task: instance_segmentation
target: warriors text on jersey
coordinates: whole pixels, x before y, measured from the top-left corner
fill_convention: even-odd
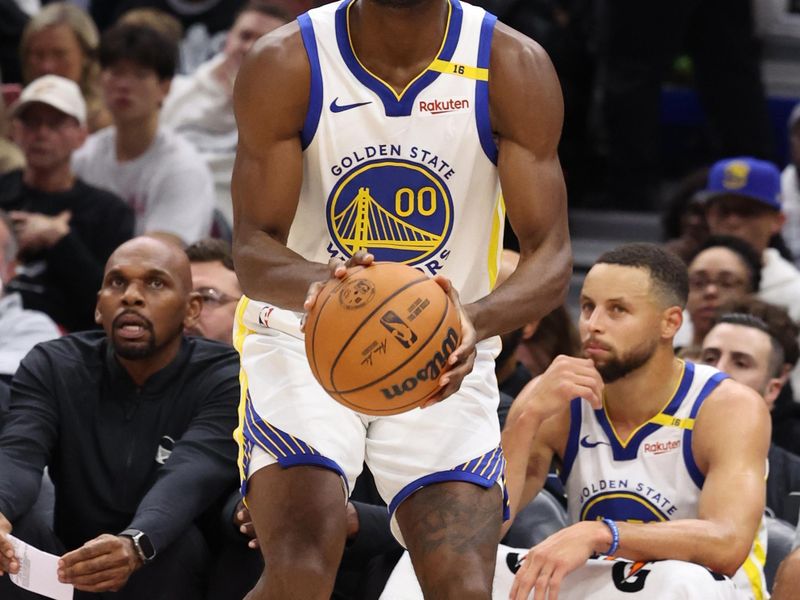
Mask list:
[[[634,522],[652,522],[697,518],[699,501],[704,477],[695,462],[692,451],[692,431],[695,419],[705,399],[726,376],[712,367],[686,362],[679,385],[662,411],[647,423],[635,430],[626,441],[619,438],[604,409],[594,411],[584,399],[572,400],[570,432],[565,452],[562,474],[568,498],[568,510],[572,522],[605,518]],[[754,600],[768,598],[763,572],[766,544],[765,526],[763,520],[749,556],[734,578],[735,583]]]

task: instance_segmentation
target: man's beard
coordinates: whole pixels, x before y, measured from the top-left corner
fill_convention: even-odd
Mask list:
[[[646,364],[654,354],[657,347],[657,341],[646,342],[639,346],[632,349],[624,356],[615,356],[609,359],[605,364],[599,365],[595,365],[603,380],[607,384],[612,383],[626,376]]]

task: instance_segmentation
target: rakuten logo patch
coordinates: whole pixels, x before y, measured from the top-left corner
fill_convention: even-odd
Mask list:
[[[644,445],[644,454],[662,454],[676,450],[680,448],[681,444],[680,440],[672,440],[674,441],[646,443]]]
[[[467,110],[471,107],[468,99],[451,99],[443,100],[420,101],[418,105],[418,109],[420,113],[428,113],[434,115]]]

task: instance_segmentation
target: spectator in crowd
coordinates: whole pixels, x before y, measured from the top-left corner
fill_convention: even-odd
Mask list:
[[[800,271],[774,248],[769,247],[771,238],[781,231],[785,218],[781,210],[780,184],[780,173],[772,163],[747,157],[720,160],[711,169],[707,186],[706,215],[710,231],[714,235],[730,235],[742,238],[755,248],[762,258],[761,279],[757,296],[770,303],[786,308],[793,320],[800,321]],[[795,394],[800,393],[800,369],[795,369],[792,375],[792,387]]]
[[[786,166],[781,175],[782,210],[787,217],[782,229],[783,237],[794,259],[796,266],[800,267],[800,178],[797,173],[800,166],[800,102],[792,110],[789,118],[788,127],[790,154],[790,163]]]
[[[726,313],[744,313],[752,315],[767,323],[771,335],[780,342],[784,358],[783,372],[781,376],[783,380],[783,385],[775,401],[771,411],[772,423],[772,439],[773,443],[800,457],[800,405],[794,400],[791,386],[787,382],[794,372],[793,367],[800,359],[800,345],[798,341],[798,324],[792,320],[785,308],[776,306],[753,297],[744,297],[724,305],[720,310]]]
[[[622,209],[645,210],[652,208],[657,200],[660,161],[658,137],[660,96],[666,71],[680,52],[688,51],[694,70],[694,83],[708,118],[712,147],[716,156],[733,156],[749,154],[765,159],[771,158],[773,151],[769,118],[760,68],[759,42],[754,34],[752,0],[707,1],[687,0],[661,4],[642,3],[637,0],[605,0],[597,3],[598,69],[602,74],[601,97],[601,115],[608,151],[608,203]]]
[[[137,234],[154,234],[166,236],[181,243],[191,243],[209,235],[213,210],[213,183],[208,168],[190,144],[175,133],[159,125],[159,109],[168,91],[175,68],[177,47],[164,36],[147,26],[120,24],[104,33],[99,50],[104,95],[114,120],[114,125],[90,136],[74,157],[73,164],[76,173],[90,184],[110,190],[122,197],[135,210]]]
[[[194,291],[203,298],[203,308],[200,316],[195,325],[187,333],[212,339],[228,344],[232,344],[232,334],[236,308],[242,292],[235,272],[229,244],[223,240],[207,238],[194,243],[185,250],[190,261]]]
[[[8,281],[13,277],[15,259],[17,251],[17,244],[13,231],[13,224],[5,212],[0,211],[0,380],[9,384],[23,357],[37,344],[59,337],[60,333],[55,323],[43,312],[24,309],[20,295],[7,290]]]
[[[761,276],[761,262],[759,253],[744,240],[730,236],[711,236],[701,246],[694,256],[690,258],[688,267],[689,279],[689,294],[682,326],[675,338],[676,347],[695,352],[710,329],[721,305],[734,299],[754,293],[758,290]]]
[[[0,176],[12,171],[23,168],[25,164],[24,155],[17,145],[12,142],[8,137],[9,131],[9,121],[6,106],[2,96],[0,94]]]
[[[12,529],[15,536],[59,556],[58,578],[77,587],[76,599],[106,597],[123,599],[196,600],[204,596],[209,550],[197,525],[198,518],[235,484],[236,446],[232,439],[239,393],[237,354],[229,347],[212,341],[184,337],[183,330],[198,318],[202,300],[191,290],[191,275],[187,256],[172,243],[147,236],[126,242],[109,257],[97,303],[97,320],[105,331],[75,333],[37,346],[22,362],[13,382],[10,408],[0,442],[0,571],[17,573],[22,557],[15,555],[7,535]],[[54,523],[47,523],[32,510],[44,467],[48,466],[56,491]],[[0,596],[5,600],[30,597],[1,577]],[[122,590],[111,596],[84,593]]]
[[[24,307],[42,311],[66,329],[72,331],[94,328],[94,306],[105,262],[117,246],[131,237],[133,229],[133,214],[129,207],[113,194],[89,185],[74,175],[70,165],[70,157],[86,138],[86,107],[77,84],[61,76],[49,75],[36,80],[26,87],[13,112],[18,141],[27,159],[27,167],[0,177],[0,208],[8,211],[14,223],[19,247],[17,276],[8,287],[21,293]]]
[[[44,75],[53,74],[68,78],[79,84],[87,104],[87,124],[91,133],[111,124],[111,117],[102,98],[99,79],[100,70],[96,55],[99,39],[97,28],[89,15],[76,5],[68,2],[55,2],[46,6],[30,20],[24,30],[20,46],[24,82],[28,83]]]
[[[0,0],[0,74],[4,83],[12,82],[16,83],[22,81],[22,77],[19,56],[19,46],[24,28],[29,19],[29,15],[20,6],[16,0]]]
[[[716,323],[703,340],[700,362],[711,365],[730,375],[734,380],[746,385],[760,394],[771,412],[786,379],[784,350],[779,339],[773,329],[786,320],[780,319],[770,324],[758,316],[744,312],[726,313],[717,318]],[[775,516],[796,525],[798,516],[795,506],[789,502],[789,492],[800,491],[800,457],[772,443],[768,453],[769,466],[766,505]],[[777,307],[770,307],[777,311],[784,310]],[[796,510],[789,510],[790,504]]]
[[[233,110],[233,85],[243,58],[258,38],[291,20],[290,15],[276,4],[267,0],[249,0],[241,8],[228,34],[223,50],[201,65],[191,75],[175,77],[161,113],[161,122],[171,127],[188,139],[208,163],[214,177],[216,196],[216,205],[228,221],[232,224],[232,208],[230,192],[230,183],[238,136]]]
[[[708,178],[708,168],[701,168],[689,174],[680,181],[671,197],[667,199],[665,208],[662,214],[661,222],[665,237],[665,246],[676,254],[688,264],[695,255],[709,234],[705,216],[704,206],[697,196],[705,188]]]
[[[780,256],[778,250],[769,247],[771,237],[780,232],[786,217],[781,210],[781,193],[780,173],[772,163],[747,157],[720,160],[712,167],[706,189],[706,215],[710,231],[714,235],[730,235],[743,238],[762,256],[762,272],[758,295],[767,302],[786,307],[793,319],[800,320],[800,271],[789,262]]]

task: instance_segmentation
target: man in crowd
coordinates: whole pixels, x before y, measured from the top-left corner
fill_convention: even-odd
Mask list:
[[[104,331],[73,334],[37,346],[24,360],[14,379],[9,416],[0,438],[0,572],[18,573],[22,556],[16,556],[8,536],[11,531],[21,539],[59,556],[58,579],[77,588],[76,598],[104,598],[109,591],[114,599],[193,600],[203,597],[209,551],[197,523],[200,516],[235,485],[236,446],[231,437],[239,395],[237,355],[231,348],[209,340],[184,337],[183,331],[198,319],[202,300],[192,290],[189,264],[184,252],[169,242],[144,236],[121,245],[108,260],[95,314]],[[55,520],[48,524],[32,509],[46,465],[56,489]],[[0,597],[4,599],[31,598],[4,577],[0,579]]]
[[[232,224],[232,211],[230,191],[230,183],[238,136],[233,110],[233,85],[243,58],[258,38],[291,20],[290,15],[278,5],[268,0],[249,0],[240,9],[226,38],[225,44],[221,52],[202,64],[190,75],[175,77],[161,112],[161,122],[175,130],[191,142],[207,163],[213,173],[216,196],[216,206]]]
[[[509,463],[508,487],[513,510],[524,505],[541,489],[553,456],[560,458],[572,524],[529,550],[517,574],[510,598],[525,600],[535,584],[537,599],[557,593],[559,597],[609,600],[629,597],[616,584],[626,565],[612,561],[588,561],[595,553],[649,563],[640,567],[640,585],[647,597],[670,593],[689,598],[763,597],[766,583],[759,566],[757,533],[763,532],[764,484],[770,427],[767,406],[756,393],[709,366],[684,362],[674,356],[673,338],[680,325],[688,291],[686,267],[678,257],[652,244],[629,244],[602,255],[586,276],[581,293],[580,331],[586,358],[559,356],[539,379],[525,388],[511,409],[502,441]],[[709,570],[732,578],[713,576]]]
[[[24,307],[44,312],[67,330],[74,331],[93,328],[95,297],[101,282],[104,264],[114,249],[133,235],[133,212],[120,198],[109,192],[85,183],[71,169],[70,158],[86,139],[86,106],[78,85],[72,81],[55,75],[46,75],[30,83],[23,92],[12,113],[15,119],[16,138],[26,157],[26,167],[0,178],[0,207],[11,214],[19,246],[17,276],[8,286],[22,295]]]
[[[190,243],[209,235],[213,211],[213,182],[208,168],[189,142],[158,124],[160,108],[169,90],[177,59],[177,45],[155,30],[143,25],[120,24],[107,31],[102,37],[99,49],[104,97],[115,124],[92,135],[74,156],[73,165],[76,173],[91,184],[111,190],[123,198],[134,210],[136,217],[135,232],[163,235],[183,243]]]

